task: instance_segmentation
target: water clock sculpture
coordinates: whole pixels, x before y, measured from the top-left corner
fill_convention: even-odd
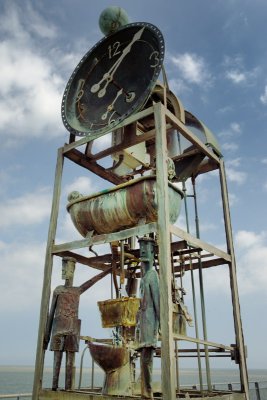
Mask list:
[[[47,244],[33,392],[33,399],[68,399],[159,398],[170,400],[182,397],[231,399],[248,398],[247,369],[238,295],[236,269],[223,158],[215,138],[208,128],[191,113],[184,110],[182,103],[170,90],[163,65],[164,55],[164,39],[159,29],[152,24],[141,22],[129,24],[125,11],[118,7],[112,7],[101,13],[100,26],[106,36],[85,54],[68,81],[62,103],[62,120],[69,133],[69,142],[59,149],[56,170],[50,225]],[[219,266],[229,269],[229,286],[231,294],[235,344],[222,344],[208,338],[203,273]],[[81,193],[74,191],[69,194],[66,209],[82,239],[65,243],[56,243],[56,233],[64,158],[109,182],[109,186],[97,193]],[[199,175],[207,173],[218,170],[226,244],[224,251],[200,239],[196,188]],[[101,313],[102,328],[113,328],[113,338],[92,338],[90,332],[83,332],[83,322],[78,319],[79,296],[84,290],[88,294],[92,285],[107,275],[111,276],[110,296],[97,302],[96,311]],[[81,340],[89,350],[92,359],[105,373],[102,387],[82,387],[75,382],[74,365],[74,354],[68,354],[72,364],[67,364],[65,386],[58,385],[62,353],[69,350],[68,344],[77,343],[70,351],[76,354]],[[61,287],[56,289],[49,314],[53,266],[56,256],[76,265],[76,275],[84,267],[100,271],[80,287]],[[236,363],[240,376],[240,386],[236,391],[213,389],[211,361],[221,356],[228,358],[229,363]],[[54,341],[50,346],[55,353],[54,384],[45,388],[43,384],[44,363],[49,339]],[[183,385],[181,363],[188,356],[195,360],[197,368],[194,388]],[[103,135],[111,135],[111,144],[99,151],[94,151],[94,142]],[[91,251],[104,243],[109,244],[110,252],[100,255]],[[196,234],[190,234],[191,217],[189,203],[192,199]],[[178,218],[182,209],[186,229],[182,229]],[[153,366],[160,371],[160,379],[156,383]],[[188,196],[186,189],[189,181],[192,188],[192,195]],[[68,292],[78,292],[77,302]],[[112,161],[108,167],[102,160],[106,158]],[[159,81],[160,72],[164,82]],[[186,288],[191,294],[185,296]]]

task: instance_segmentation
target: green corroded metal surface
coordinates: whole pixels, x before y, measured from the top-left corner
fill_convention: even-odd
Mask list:
[[[102,11],[99,18],[99,25],[100,29],[104,35],[108,35],[116,31],[121,27],[129,23],[129,20],[126,11],[120,7],[116,6],[110,6]]]
[[[114,232],[135,226],[141,221],[145,223],[154,222],[157,220],[157,190],[156,179],[153,175],[132,180],[111,189],[88,196],[83,196],[76,192],[72,192],[69,197],[70,202],[67,206],[67,209],[77,230],[85,237],[89,232],[93,231],[98,234]],[[170,206],[169,219],[170,223],[174,223],[179,216],[183,194],[177,187],[169,182],[169,198]]]
[[[216,138],[209,128],[206,126],[190,112],[186,111],[185,114],[185,123],[190,129],[193,128],[200,132],[202,137],[199,138],[208,146],[211,147],[218,156],[221,157],[222,155],[219,144]],[[195,133],[197,132],[192,131]]]

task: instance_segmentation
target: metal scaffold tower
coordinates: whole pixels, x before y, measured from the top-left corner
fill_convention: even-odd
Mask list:
[[[209,129],[192,114],[184,110],[182,103],[170,90],[165,77],[163,85],[157,81],[162,66],[163,52],[163,40],[156,28],[149,24],[137,23],[124,26],[101,41],[83,59],[74,72],[63,97],[63,122],[70,132],[69,143],[58,149],[51,216],[46,251],[33,394],[33,399],[110,399],[159,398],[170,400],[182,397],[248,399],[248,383],[245,348],[241,320],[232,232],[224,163],[217,141]],[[235,344],[224,344],[209,340],[203,272],[207,273],[220,266],[229,270],[229,285],[231,296]],[[94,194],[82,195],[77,192],[70,193],[67,209],[82,239],[64,243],[56,243],[56,236],[61,195],[63,168],[65,159],[107,182],[113,187]],[[226,246],[224,251],[201,239],[197,195],[198,177],[217,170]],[[111,298],[99,303],[103,327],[113,327],[118,339],[92,338],[89,332],[83,332],[78,316],[79,296],[107,275],[111,276]],[[80,339],[85,341],[95,362],[105,371],[105,381],[102,387],[77,388],[74,381],[74,353],[78,352]],[[240,375],[240,388],[236,390],[217,390],[213,389],[211,360],[222,356],[237,364]],[[195,388],[182,386],[180,362],[186,356],[195,360],[197,366],[196,381],[199,385]],[[53,381],[48,389],[43,387],[43,374],[48,341],[55,355]],[[65,285],[57,288],[51,297],[51,284],[54,261],[59,257],[63,261]],[[98,273],[78,288],[72,286],[75,265],[77,275],[83,265]],[[135,60],[141,49],[144,45],[142,57],[148,57],[148,67],[138,72],[144,77],[152,73],[144,87],[139,78],[130,74],[140,60]],[[67,358],[65,388],[59,389],[57,377],[64,351]],[[97,152],[93,152],[93,141],[109,132],[111,144]],[[160,383],[156,387],[149,372],[153,365],[158,362],[161,373]],[[192,316],[185,304],[185,291],[183,285],[186,278],[190,286]],[[110,250],[105,254],[93,254],[85,249],[95,248],[108,243]],[[157,327],[153,341],[142,338],[142,332],[147,333]],[[179,222],[181,208],[184,214],[185,230]],[[107,56],[98,72],[97,66],[105,56],[96,56],[98,52]],[[190,222],[195,219],[194,234],[190,232]],[[111,167],[104,167],[106,158],[113,161]],[[192,195],[187,194],[188,181],[192,188]],[[141,358],[139,379],[136,366]],[[193,215],[189,209],[192,200]],[[105,99],[110,90],[112,96]],[[129,61],[128,68],[122,65]],[[98,125],[97,118],[104,123]]]

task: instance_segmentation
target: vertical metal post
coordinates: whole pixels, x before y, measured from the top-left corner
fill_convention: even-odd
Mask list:
[[[156,134],[156,163],[157,183],[156,187],[157,191],[158,215],[158,234],[160,277],[160,311],[161,333],[162,338],[161,345],[162,355],[161,364],[162,394],[164,400],[172,400],[176,399],[175,382],[174,343],[172,325],[173,312],[172,303],[171,284],[172,280],[171,261],[169,215],[168,181],[167,166],[167,143],[166,132],[165,107],[160,103],[154,104],[154,110]]]
[[[178,344],[176,339],[175,341],[175,349],[176,365],[176,387],[179,394],[180,390],[180,385],[179,372],[179,368],[178,351]]]
[[[206,317],[205,302],[204,290],[203,275],[201,258],[201,254],[199,252],[199,263],[198,261],[199,269],[199,276],[200,294],[201,306],[202,318],[203,336],[204,340],[208,340],[207,335]],[[200,234],[199,223],[197,203],[195,184],[195,181],[192,177],[192,182],[194,198],[195,215],[196,233],[196,237],[200,239]],[[211,391],[212,390],[211,381],[210,369],[209,358],[208,346],[204,345],[205,355],[206,368],[207,386],[209,391]]]
[[[93,390],[94,384],[94,360],[92,356],[92,362],[91,366],[92,364],[91,371],[91,387]]]
[[[255,382],[255,387],[257,400],[261,400],[261,398],[259,384],[258,382]]]
[[[54,243],[56,232],[59,208],[59,204],[61,189],[61,183],[64,159],[63,152],[63,148],[59,148],[58,151],[54,185],[53,197],[49,228],[46,252],[43,283],[42,296],[40,310],[40,315],[38,336],[36,356],[32,399],[37,400],[39,396],[39,391],[42,386],[44,359],[45,352],[43,348],[44,339],[44,335],[46,327],[46,323],[49,310],[49,305],[51,290],[51,279],[53,263],[52,247]]]
[[[244,342],[242,326],[238,293],[237,279],[236,270],[236,265],[233,242],[231,222],[226,178],[225,173],[225,169],[223,160],[220,160],[220,167],[219,171],[220,173],[221,191],[223,207],[224,218],[225,228],[227,247],[228,252],[231,257],[231,263],[229,267],[230,280],[234,322],[235,329],[236,341],[239,359],[239,364],[241,387],[245,394],[247,399],[249,399],[249,392],[248,377],[246,361],[246,354]]]
[[[196,295],[195,290],[194,273],[191,267],[190,269],[191,283],[192,292],[193,304],[194,313],[195,329],[195,334],[197,339],[199,339],[198,320],[197,310],[196,303]],[[197,350],[197,355],[198,367],[199,379],[200,391],[203,391],[203,387],[202,370],[201,362],[200,347],[198,343],[196,344]],[[185,208],[186,224],[187,228],[187,232],[190,233],[187,202],[186,191],[186,186],[184,181],[183,184],[184,200]],[[191,259],[190,261],[190,267],[191,265]],[[179,142],[180,144],[180,139]]]

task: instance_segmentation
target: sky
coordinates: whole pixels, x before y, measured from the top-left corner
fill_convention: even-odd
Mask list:
[[[72,0],[1,0],[0,5],[0,133],[1,138],[0,159],[0,252],[1,262],[0,297],[0,365],[34,365],[46,243],[49,224],[57,149],[68,141],[68,133],[62,124],[60,112],[62,95],[71,73],[82,57],[103,36],[98,26],[98,18],[103,9],[114,4],[107,1]],[[266,208],[267,186],[267,65],[266,26],[267,4],[264,0],[147,0],[118,0],[115,4],[126,9],[131,22],[142,21],[153,23],[162,31],[165,41],[165,66],[171,90],[178,96],[186,109],[198,117],[212,130],[219,142],[225,160],[237,265],[238,283],[245,342],[248,348],[248,368],[266,368],[267,351],[265,346],[267,326],[266,310],[267,290],[267,227]],[[233,343],[228,280],[225,267],[219,267],[217,271],[205,271],[206,305],[209,340],[226,344]],[[88,195],[109,185],[83,170],[66,163],[63,180],[61,204],[57,236],[58,243],[82,238],[75,230],[65,209],[68,193],[74,189]],[[202,239],[219,246],[222,242],[220,205],[215,173],[199,179],[200,234]],[[107,298],[107,280],[102,284],[97,284],[81,303],[84,334],[100,336],[100,321],[95,301]],[[61,282],[60,262],[56,259],[52,284],[52,289]],[[76,284],[83,282],[93,273],[84,266],[80,266]],[[184,228],[184,216],[176,223]]]

